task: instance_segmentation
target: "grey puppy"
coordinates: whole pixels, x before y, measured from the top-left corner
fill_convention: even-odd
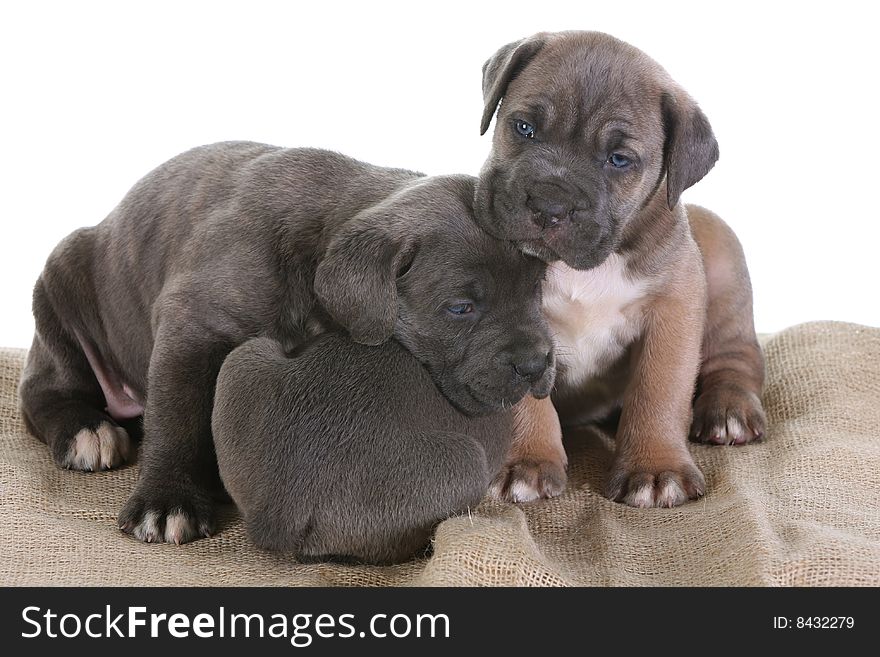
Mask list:
[[[477,506],[501,466],[513,436],[513,414],[509,411],[482,417],[469,417],[456,410],[440,393],[425,368],[394,340],[377,347],[359,346],[343,336],[326,333],[310,341],[289,358],[278,343],[268,338],[254,338],[230,353],[218,376],[213,417],[213,431],[221,479],[244,517],[249,536],[259,547],[293,554],[300,560],[338,560],[385,564],[399,562],[425,550],[434,527],[439,521]]]
[[[100,225],[76,231],[58,245],[49,258],[34,290],[35,335],[19,389],[28,428],[48,444],[59,466],[88,471],[117,467],[132,457],[131,439],[119,423],[144,413],[139,481],[119,517],[120,528],[144,541],[184,542],[213,533],[215,519],[213,496],[221,492],[210,426],[216,377],[226,355],[249,338],[268,335],[290,351],[324,330],[345,328],[356,342],[377,345],[394,335],[427,369],[445,396],[465,413],[477,415],[497,411],[528,392],[546,396],[553,380],[553,355],[538,306],[515,306],[516,323],[472,331],[484,318],[479,308],[489,279],[476,274],[455,298],[438,299],[426,286],[423,303],[436,304],[408,316],[419,319],[411,325],[397,321],[399,301],[395,281],[417,257],[434,258],[437,280],[458,264],[448,253],[430,255],[438,233],[456,225],[449,216],[472,216],[473,181],[465,176],[428,179],[415,172],[371,166],[331,152],[233,141],[194,149],[163,164],[142,179]],[[537,287],[541,268],[527,260],[518,260],[529,273],[519,285]],[[474,229],[457,234],[463,258],[473,246]],[[520,290],[510,296],[517,302],[539,299]]]
[[[753,325],[751,288],[745,258],[736,236],[720,218],[705,209],[680,203],[681,193],[707,174],[718,158],[718,145],[707,117],[692,98],[651,58],[624,42],[597,32],[542,33],[502,47],[484,64],[482,133],[498,111],[491,153],[480,174],[475,210],[483,228],[550,262],[543,300],[559,351],[559,373],[553,403],[564,424],[577,425],[619,415],[614,463],[604,491],[610,498],[640,507],[679,505],[705,493],[705,480],[688,450],[687,438],[712,444],[744,444],[763,436],[765,421],[761,398],[765,366]],[[558,494],[564,486],[566,461],[557,418],[550,403],[527,400],[518,414],[533,418],[522,422],[508,464],[493,487],[500,496],[520,501]]]

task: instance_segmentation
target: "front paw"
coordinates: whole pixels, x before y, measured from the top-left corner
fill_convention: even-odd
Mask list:
[[[513,462],[507,463],[496,476],[490,486],[489,494],[496,499],[517,503],[558,496],[564,491],[567,479],[566,470],[566,465],[565,461],[523,459]]]
[[[695,399],[690,439],[697,442],[719,445],[742,445],[760,439],[765,434],[766,420],[761,401],[755,393],[734,385],[728,386],[717,386],[703,392]]]
[[[93,471],[106,470],[118,467],[131,460],[135,450],[126,430],[106,420],[94,429],[82,428],[71,439],[66,453],[61,462],[62,466],[69,469],[84,471]]]
[[[635,507],[645,508],[656,507],[674,507],[704,495],[706,486],[703,474],[692,461],[659,467],[631,466],[618,461],[613,467],[605,489],[606,496],[610,499]]]
[[[141,481],[121,512],[118,521],[119,527],[125,532],[142,541],[150,543],[161,542],[180,544],[213,535],[215,523],[214,505],[210,493],[198,486],[167,481],[160,483]]]

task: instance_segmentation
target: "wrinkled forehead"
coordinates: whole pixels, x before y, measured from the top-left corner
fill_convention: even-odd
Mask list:
[[[435,225],[446,223],[462,223],[473,222],[473,208],[474,182],[471,177],[462,175],[424,177],[414,180],[393,200],[393,207],[396,213],[417,222],[430,233]]]
[[[642,130],[660,125],[661,100],[666,78],[664,70],[645,54],[630,45],[603,34],[589,34],[561,35],[549,42],[510,84],[505,102],[510,110],[528,111],[547,123],[562,129],[589,122],[591,130],[596,131],[608,124],[607,129],[614,129],[614,123]]]
[[[472,272],[477,271],[491,273],[497,271],[512,270],[518,266],[518,252],[512,243],[492,237],[480,228],[472,216],[464,217],[457,216],[448,218],[442,224],[438,223],[422,240],[422,249],[425,256],[436,264],[436,270],[454,274],[460,271]]]
[[[468,176],[454,175],[424,178],[409,188],[402,199],[398,214],[405,213],[408,217],[409,229],[417,235],[418,248],[413,267],[419,271],[415,285],[440,294],[454,288],[475,287],[487,295],[496,294],[499,290],[533,286],[543,273],[543,263],[522,254],[512,242],[493,237],[478,225],[473,211],[474,179]]]
[[[451,226],[449,230],[437,230],[424,239],[418,258],[424,285],[439,292],[462,287],[472,288],[478,296],[485,297],[512,292],[520,288],[528,288],[541,278],[543,264],[523,255],[512,242],[498,239],[487,234],[471,220],[468,224],[462,223]]]

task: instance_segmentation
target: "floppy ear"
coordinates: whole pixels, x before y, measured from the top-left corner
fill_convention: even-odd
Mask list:
[[[664,164],[666,170],[667,192],[667,203],[670,210],[676,205],[683,191],[696,183],[710,171],[719,157],[718,145],[708,120],[695,101],[684,92],[680,90],[674,94],[664,93],[661,100],[665,131]]]
[[[497,108],[509,84],[535,56],[545,44],[545,37],[542,33],[531,37],[505,45],[501,48],[488,60],[483,64],[482,88],[484,101],[484,109],[481,125],[481,135],[486,133]]]
[[[392,217],[370,213],[355,218],[348,222],[332,240],[316,270],[314,288],[317,298],[332,318],[346,329],[355,342],[367,345],[379,345],[391,337],[397,317],[397,300],[396,279],[400,271],[410,263],[415,254],[415,241],[412,236],[394,235]]]

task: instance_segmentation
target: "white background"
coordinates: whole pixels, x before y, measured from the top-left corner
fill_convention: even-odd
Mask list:
[[[479,137],[481,64],[498,46],[541,30],[597,29],[627,40],[653,56],[700,102],[715,130],[723,154],[716,168],[684,197],[719,212],[741,236],[753,276],[757,330],[770,331],[811,319],[833,319],[880,325],[877,242],[880,141],[878,19],[867,13],[872,3],[757,3],[566,1],[376,2],[84,2],[3,2],[0,8],[0,186],[3,204],[0,255],[0,346],[28,346],[31,334],[30,291],[48,253],[70,230],[99,222],[142,174],[190,146],[226,139],[248,139],[289,146],[309,145],[335,149],[375,163],[412,168],[428,173],[477,172],[489,149],[489,137]]]

